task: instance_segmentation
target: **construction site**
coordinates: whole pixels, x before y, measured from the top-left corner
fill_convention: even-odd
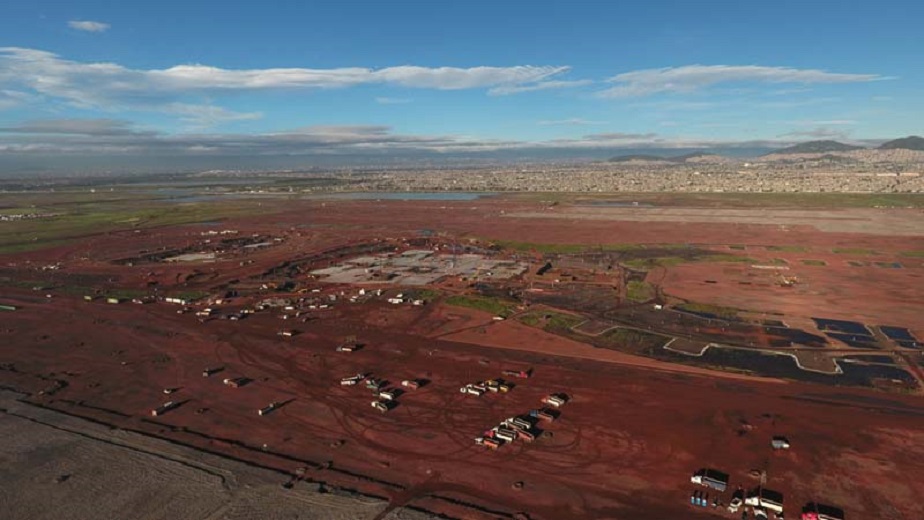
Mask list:
[[[110,231],[54,247],[5,255],[1,267],[0,384],[23,414],[60,413],[130,434],[160,440],[277,475],[280,495],[309,487],[351,499],[380,501],[388,506],[354,517],[382,519],[401,513],[473,519],[748,517],[781,518],[784,506],[788,518],[899,519],[920,516],[924,476],[924,334],[923,235],[884,224],[863,233],[837,227],[865,217],[877,223],[920,218],[913,210],[844,210],[835,219],[824,213],[800,226],[718,220],[688,223],[676,206],[645,223],[610,209],[502,197],[460,201],[291,201],[267,215],[243,216],[217,222]]]

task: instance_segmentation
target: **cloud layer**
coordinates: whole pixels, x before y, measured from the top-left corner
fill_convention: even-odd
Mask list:
[[[73,20],[68,22],[68,26],[74,29],[87,32],[93,32],[95,33],[107,31],[111,26],[106,23],[96,21],[82,20]]]
[[[628,97],[645,96],[660,93],[688,93],[722,83],[738,83],[742,82],[811,84],[820,83],[850,83],[874,81],[888,78],[873,74],[857,74],[835,73],[813,69],[799,69],[783,67],[711,65],[691,65],[679,67],[639,70],[620,74],[608,79],[614,86],[599,93],[604,97]]]
[[[126,121],[111,119],[60,119],[33,121],[14,126],[0,128],[0,153],[41,156],[54,154],[67,155],[222,156],[226,155],[289,156],[332,155],[389,155],[415,153],[443,154],[509,151],[618,149],[623,148],[702,148],[791,144],[792,140],[735,142],[662,136],[654,133],[628,133],[610,132],[586,134],[580,137],[537,141],[482,139],[451,135],[411,135],[394,133],[390,127],[378,125],[312,126],[272,133],[256,134],[214,134],[206,133],[168,134],[136,128]]]
[[[39,50],[11,47],[0,48],[0,86],[11,85],[47,96],[63,99],[83,107],[150,104],[184,95],[212,95],[224,92],[290,89],[305,89],[309,90],[343,88],[369,84],[379,84],[428,89],[449,90],[499,88],[540,84],[544,80],[567,71],[569,67],[523,65],[507,67],[482,66],[469,68],[443,67],[432,68],[408,65],[375,69],[357,67],[328,69],[288,68],[244,69],[226,69],[202,65],[179,65],[165,69],[133,69],[112,63],[84,63],[64,59],[53,53]]]

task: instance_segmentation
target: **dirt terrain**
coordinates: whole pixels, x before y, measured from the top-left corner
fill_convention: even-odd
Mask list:
[[[0,314],[0,386],[27,394],[25,401],[129,432],[187,446],[209,460],[233,460],[276,472],[280,484],[295,475],[304,480],[278,496],[312,486],[386,500],[390,508],[356,505],[353,518],[383,518],[394,508],[409,507],[454,518],[623,518],[732,517],[723,510],[690,507],[690,473],[705,466],[730,473],[732,487],[756,488],[764,471],[767,487],[784,493],[788,518],[813,499],[843,508],[848,518],[904,519],[924,515],[918,498],[924,490],[924,409],[920,395],[755,377],[744,372],[715,371],[593,346],[483,311],[437,300],[421,306],[388,304],[384,299],[404,289],[380,283],[388,294],[347,303],[358,288],[312,280],[306,273],[364,253],[375,244],[395,248],[389,241],[441,237],[459,244],[521,243],[511,255],[540,266],[541,252],[521,244],[687,244],[724,254],[747,255],[753,262],[686,262],[649,271],[648,276],[669,297],[782,315],[787,324],[820,333],[809,318],[817,315],[904,327],[924,339],[921,302],[924,259],[907,253],[924,250],[922,237],[881,232],[822,231],[812,226],[721,222],[686,222],[678,211],[671,221],[639,222],[631,219],[559,217],[569,211],[532,202],[486,199],[467,202],[291,201],[291,211],[214,223],[105,233],[56,248],[5,256],[1,265],[2,303],[19,308]],[[195,293],[204,298],[242,292],[215,306],[222,313],[237,312],[264,298],[301,296],[267,286],[283,279],[295,279],[305,298],[337,298],[329,309],[313,309],[300,316],[270,307],[236,321],[176,312],[183,307],[159,301],[143,305],[83,300],[88,293],[175,296]],[[490,452],[473,441],[505,418],[541,407],[540,399],[556,391],[571,396],[557,421],[536,425],[547,434]],[[152,485],[174,480],[195,483],[111,504],[115,515],[134,500],[158,503],[171,493],[192,497],[222,485],[195,470],[153,470]],[[403,379],[427,380],[421,388],[398,395],[397,406],[383,415],[370,406],[374,395],[362,385],[340,386],[340,378],[367,372],[398,388]],[[502,370],[532,368],[533,377],[513,380],[510,392],[476,396],[459,393],[462,385],[502,376]],[[751,266],[784,259],[786,275],[800,278],[794,287],[738,283],[769,275]],[[148,262],[139,259],[157,249],[184,254],[220,250],[214,261]],[[221,247],[211,231],[270,237],[259,248]],[[188,519],[249,507],[227,490]],[[444,294],[468,294],[470,284],[454,278],[438,284]],[[885,221],[921,218],[904,210],[883,210]],[[365,346],[356,352],[338,352],[335,348],[351,337]],[[770,438],[787,436],[793,449],[771,451]],[[180,406],[154,418],[150,411],[170,399]],[[251,381],[237,389],[221,382],[239,376]],[[28,474],[50,483],[56,471]],[[262,417],[256,412],[272,402],[278,407]],[[874,262],[901,262],[902,268],[879,267]],[[915,363],[912,349],[894,354]],[[824,260],[825,266],[803,264],[802,259]],[[65,440],[50,436],[51,452]],[[4,429],[21,418],[3,417]],[[203,378],[205,368],[221,370]],[[13,446],[17,458],[27,448]]]
[[[254,518],[295,518],[309,520],[349,520],[357,518],[372,518],[383,513],[388,505],[383,501],[365,497],[319,492],[316,484],[300,483],[281,493],[279,484],[287,480],[284,475],[204,453],[187,447],[120,430],[111,430],[105,426],[17,401],[18,394],[0,390],[0,433],[4,440],[0,447],[6,470],[0,476],[0,498],[5,518],[55,519],[110,518],[199,520],[205,518],[219,518],[231,520]],[[390,520],[426,520],[431,515],[398,509],[385,516]]]

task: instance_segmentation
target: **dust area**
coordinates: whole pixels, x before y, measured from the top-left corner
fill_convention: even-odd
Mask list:
[[[40,520],[96,520],[105,518],[143,520],[236,520],[259,519],[344,520],[376,518],[386,507],[387,503],[378,499],[319,493],[315,484],[300,483],[288,491],[280,486],[287,478],[283,475],[137,434],[107,427],[15,401],[16,393],[0,392],[0,510],[2,518]],[[385,517],[392,520],[427,520],[433,516],[400,509]]]
[[[516,218],[657,222],[716,223],[797,226],[811,226],[820,231],[895,236],[924,236],[924,226],[920,226],[920,213],[912,210],[895,210],[885,211],[873,209],[829,210],[734,209],[704,208],[600,208],[573,206],[544,212],[526,211],[505,213],[505,217]]]

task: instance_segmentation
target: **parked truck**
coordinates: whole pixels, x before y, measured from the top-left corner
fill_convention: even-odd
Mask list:
[[[258,415],[261,416],[267,415],[273,411],[278,407],[278,403],[274,402],[272,403],[271,403],[267,406],[258,410]]]
[[[551,394],[541,399],[542,403],[558,408],[564,405],[568,400],[566,396],[562,394]]]
[[[761,508],[773,511],[779,513],[783,513],[783,494],[763,488],[758,488],[751,492],[744,501],[745,505],[751,506],[755,508]]]
[[[171,410],[177,407],[179,404],[173,401],[169,401],[151,411],[151,415],[156,417],[162,415]]]
[[[714,469],[703,468],[695,472],[691,477],[691,482],[697,484],[723,492],[727,489],[729,475]]]

